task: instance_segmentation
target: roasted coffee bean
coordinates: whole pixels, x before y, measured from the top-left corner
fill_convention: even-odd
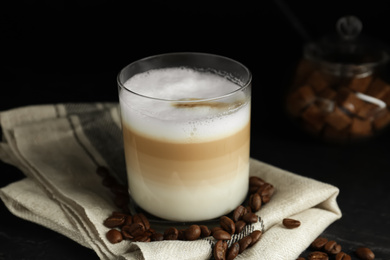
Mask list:
[[[235,233],[238,234],[245,228],[246,224],[246,222],[242,220],[240,220],[236,222],[235,225]]]
[[[258,216],[254,213],[248,213],[244,215],[242,219],[248,224],[255,223],[258,221]]]
[[[216,231],[220,230],[224,230],[220,227],[218,226],[214,227],[211,229],[211,235],[213,235]]]
[[[235,224],[233,220],[226,216],[222,216],[220,219],[220,225],[222,228],[224,230],[231,234],[234,234],[235,232]]]
[[[139,223],[143,224],[146,230],[148,230],[150,227],[150,223],[148,219],[146,218],[144,214],[140,213],[139,213],[133,216],[133,223]]]
[[[178,236],[177,240],[186,240],[185,233],[185,229],[181,229],[179,230],[178,231]]]
[[[256,211],[260,210],[262,204],[261,197],[258,193],[253,193],[255,194],[251,194],[249,198],[249,205],[253,213],[254,212],[258,212]]]
[[[103,223],[106,227],[111,228],[119,227],[125,223],[126,216],[124,215],[113,215],[115,216],[111,216],[106,219],[105,219]]]
[[[107,238],[109,242],[113,244],[121,242],[123,239],[121,232],[116,229],[110,229],[106,234],[106,238]]]
[[[213,237],[218,240],[230,240],[231,238],[231,234],[226,231],[222,229],[218,230],[213,233]]]
[[[238,256],[240,249],[239,243],[237,242],[230,246],[230,247],[227,252],[226,256],[226,260],[232,260]]]
[[[154,232],[156,233],[152,233],[151,237],[151,241],[163,241],[164,239],[164,235],[162,233]]]
[[[258,193],[261,197],[262,195],[262,197],[267,195],[268,196],[272,196],[274,192],[275,189],[273,185],[269,183],[265,183],[264,185],[260,186],[258,190],[255,192]]]
[[[303,257],[299,257],[295,260],[307,260]]]
[[[336,254],[340,252],[341,251],[341,247],[336,241],[332,240],[329,241],[325,244],[323,248],[325,252],[327,252],[329,254]]]
[[[239,253],[241,253],[250,246],[252,242],[252,238],[248,235],[249,236],[246,236],[242,238],[238,241],[240,248]]]
[[[145,234],[140,235],[136,237],[131,241],[135,242],[150,242],[151,240],[150,236],[148,236],[148,235],[144,233]]]
[[[313,251],[315,252],[311,252],[308,256],[308,260],[327,260],[329,259],[328,254],[324,253],[326,252],[317,251]]]
[[[251,176],[249,179],[249,188],[248,193],[251,194],[255,193],[259,188],[261,186],[265,184],[266,182],[260,178],[255,176]]]
[[[362,260],[371,260],[375,259],[375,256],[373,252],[369,248],[365,247],[360,247],[356,249],[355,253],[358,258]]]
[[[335,259],[336,260],[351,260],[351,256],[350,256],[344,252],[340,252],[336,254]]]
[[[256,230],[254,231],[249,235],[252,239],[250,246],[252,246],[260,240],[262,233],[260,230]]]
[[[135,237],[134,236],[130,234],[130,225],[126,225],[122,227],[121,230],[122,235],[124,239],[131,240]]]
[[[171,227],[167,229],[164,232],[164,239],[167,240],[177,240],[179,235],[179,231],[174,227]]]
[[[130,225],[134,222],[132,221],[133,219],[131,215],[127,215],[125,218],[125,221],[123,225]]]
[[[250,178],[249,176],[249,186],[255,186],[259,187],[265,184],[266,182],[262,179],[259,177],[255,176],[251,176]]]
[[[225,260],[226,258],[226,254],[228,246],[227,247],[227,242],[224,240],[218,240],[214,246],[213,251],[213,255],[215,259],[216,260]]]
[[[122,231],[126,232],[131,235],[131,236],[136,237],[144,233],[145,231],[145,227],[140,223],[132,223],[131,225],[125,226],[122,227]]]
[[[261,196],[262,203],[265,204],[269,202],[271,198],[271,196],[269,195],[263,195],[265,196]]]
[[[239,205],[233,212],[232,216],[232,220],[235,222],[236,222],[242,219],[243,216],[247,213],[247,209],[242,205]]]
[[[296,228],[300,226],[301,222],[297,220],[289,218],[285,218],[284,220],[283,218],[283,224],[286,228],[291,229],[292,229]]]
[[[202,238],[207,237],[211,235],[211,231],[208,227],[204,225],[200,225],[201,232],[201,236]]]
[[[96,170],[96,172],[100,177],[104,178],[109,175],[110,175],[108,168],[107,168],[103,166],[98,166]]]
[[[185,230],[185,239],[191,241],[198,239],[201,235],[201,228],[197,225],[191,225],[190,227]]]
[[[325,245],[328,241],[328,239],[323,237],[319,237],[315,239],[311,244],[311,248],[314,250],[321,250]]]
[[[246,213],[244,215],[248,213],[252,213],[251,207],[249,206],[244,207],[246,208]]]

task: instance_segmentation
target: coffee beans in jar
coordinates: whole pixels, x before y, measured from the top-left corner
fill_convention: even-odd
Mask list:
[[[304,56],[297,66],[290,88],[287,92],[285,103],[286,112],[295,124],[308,133],[323,140],[335,142],[345,142],[365,140],[383,132],[390,123],[390,85],[385,76],[386,65],[389,57],[383,46],[373,39],[368,40],[359,34],[361,29],[361,22],[355,17],[343,17],[336,24],[340,37],[325,37],[316,42],[308,43],[304,48]],[[353,35],[345,34],[348,32],[358,32]]]

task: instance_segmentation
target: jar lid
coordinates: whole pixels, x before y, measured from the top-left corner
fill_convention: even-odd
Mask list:
[[[329,73],[340,76],[355,77],[364,77],[370,75],[376,67],[387,63],[389,57],[387,49],[382,43],[374,39],[361,35],[362,25],[361,21],[356,16],[346,16],[339,19],[336,24],[337,34],[335,35],[326,36],[315,42],[311,42],[305,45],[304,50],[304,57],[309,60],[318,64]]]

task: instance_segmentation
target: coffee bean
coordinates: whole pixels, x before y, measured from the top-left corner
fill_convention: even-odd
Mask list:
[[[336,260],[351,260],[351,256],[350,256],[344,252],[340,252],[336,254],[335,259]]]
[[[177,240],[179,235],[179,231],[174,227],[171,227],[167,229],[164,232],[164,239],[167,240]]]
[[[318,251],[313,251],[315,252],[311,252],[308,256],[308,260],[327,260],[329,259],[328,255],[324,252]]]
[[[127,215],[125,218],[125,221],[123,225],[131,225],[133,223],[133,219],[131,215]]]
[[[211,231],[212,236],[215,232],[219,230],[224,230],[220,227],[218,226],[214,227],[211,229]]]
[[[260,177],[254,176],[250,176],[249,179],[249,186],[255,186],[259,187],[265,184],[266,182],[262,179]]]
[[[329,254],[336,254],[340,252],[341,251],[341,247],[336,241],[332,240],[328,241],[324,246],[324,250]]]
[[[107,238],[109,242],[113,244],[121,242],[123,239],[121,232],[115,229],[110,229],[106,234],[106,238]]]
[[[355,253],[358,258],[364,260],[373,260],[375,257],[374,253],[369,248],[365,247],[360,247],[356,249]]]
[[[273,185],[269,183],[265,183],[264,185],[260,186],[258,190],[255,192],[257,193],[263,197],[264,196],[269,195],[267,196],[272,196],[274,192],[275,189]]]
[[[260,240],[262,233],[260,230],[257,230],[253,231],[250,235],[250,236],[252,239],[250,246],[252,246]]]
[[[303,257],[299,257],[295,260],[307,260]]]
[[[245,228],[246,224],[246,222],[242,220],[240,220],[236,222],[235,225],[235,233],[238,234]]]
[[[249,198],[249,205],[251,209],[254,212],[258,212],[256,211],[260,210],[262,203],[260,194],[256,193],[252,194],[251,194]]]
[[[178,231],[178,236],[177,240],[186,240],[185,235],[185,229],[181,229],[179,230]]]
[[[106,227],[111,228],[119,227],[125,223],[126,216],[124,215],[114,215],[116,216],[111,216],[106,219],[105,219],[103,223]]]
[[[131,225],[125,226],[122,227],[122,231],[126,232],[131,235],[131,236],[136,237],[144,233],[145,231],[145,227],[140,223],[132,223]]]
[[[260,178],[255,176],[251,176],[249,179],[249,194],[253,194],[254,193],[258,190],[260,186],[264,185],[266,182]]]
[[[231,238],[231,234],[226,231],[222,229],[218,230],[213,233],[213,237],[218,240],[230,240]]]
[[[254,213],[248,213],[244,215],[242,219],[248,224],[255,223],[258,221],[258,216]]]
[[[249,236],[246,236],[242,238],[238,241],[240,248],[239,253],[241,253],[246,249],[249,247],[252,242],[252,238],[248,235]]]
[[[235,232],[235,224],[233,220],[226,216],[222,216],[220,219],[220,226],[226,231],[231,234],[234,234]]]
[[[328,239],[323,237],[319,237],[317,238],[312,242],[311,247],[314,250],[321,250],[325,245],[328,241]]]
[[[283,220],[283,224],[286,228],[291,229],[292,229],[296,228],[300,226],[301,222],[297,220],[289,218],[284,218]]]
[[[200,225],[201,232],[201,236],[202,238],[207,237],[211,235],[211,231],[208,227],[204,225]]]
[[[155,232],[156,233],[152,233],[151,237],[151,241],[163,241],[164,237],[165,236],[161,233]]]
[[[227,260],[232,260],[238,256],[240,250],[240,246],[238,242],[237,242],[230,246],[230,247],[227,252],[226,259]]]
[[[136,237],[131,241],[135,242],[150,242],[151,240],[150,236],[148,236],[148,235],[144,233],[145,234],[140,235]]]
[[[201,234],[201,228],[197,225],[191,225],[190,227],[185,230],[185,239],[191,241],[195,240],[199,238]]]
[[[224,240],[218,240],[215,245],[213,249],[213,255],[215,259],[216,260],[226,260],[226,253],[228,246],[227,247],[227,242]]]
[[[146,231],[147,230],[150,228],[150,223],[148,219],[146,218],[144,214],[140,213],[139,213],[133,216],[133,223],[142,223],[140,224],[144,225]]]
[[[271,197],[270,195],[263,195],[265,196],[261,196],[262,202],[264,204],[268,203],[270,201]]]
[[[134,237],[135,236],[131,235],[130,231],[131,233],[130,226],[128,225],[126,225],[122,227],[121,230],[122,235],[124,239],[131,240],[134,238]]]
[[[247,209],[242,205],[239,205],[233,212],[232,219],[235,223],[236,222],[242,219],[243,216],[247,213]]]

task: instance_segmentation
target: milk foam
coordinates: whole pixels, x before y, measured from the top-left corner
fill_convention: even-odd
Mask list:
[[[222,96],[237,90],[239,86],[226,78],[210,72],[202,72],[187,68],[169,68],[149,71],[135,75],[124,83],[125,88],[140,95],[125,91],[120,93],[122,120],[135,131],[157,138],[171,139],[171,141],[188,142],[213,139],[217,136],[221,138],[237,131],[249,121],[250,108],[249,101],[245,99],[245,95],[239,91],[223,98],[209,101],[209,105],[182,107],[176,107],[177,101],[189,100],[187,104],[194,104],[196,99],[210,99]],[[223,105],[218,107],[212,105],[217,103]],[[152,97],[147,98],[142,96]]]

